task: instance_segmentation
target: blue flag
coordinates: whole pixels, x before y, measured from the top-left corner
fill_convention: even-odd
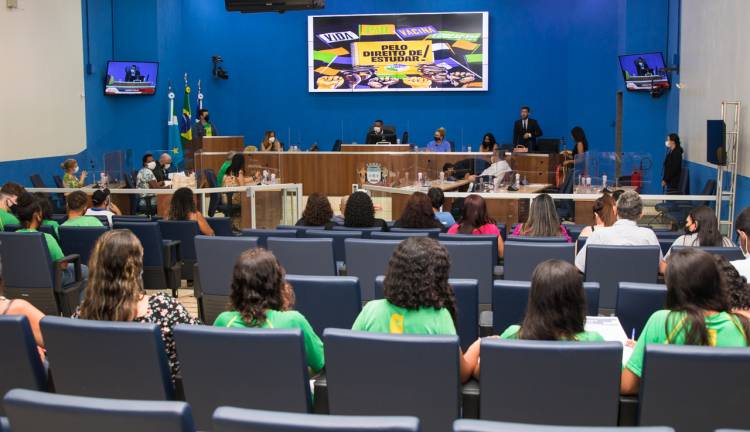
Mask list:
[[[168,123],[168,148],[171,155],[174,166],[178,167],[184,162],[184,153],[179,122],[173,111],[172,100],[170,100],[170,119]],[[170,93],[174,98],[174,96],[170,89]]]

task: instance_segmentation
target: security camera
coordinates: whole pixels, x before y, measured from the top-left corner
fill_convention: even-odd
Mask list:
[[[222,79],[226,80],[229,79],[229,74],[223,68],[221,65],[223,63],[223,59],[218,55],[212,56],[213,70],[212,75],[216,78]]]

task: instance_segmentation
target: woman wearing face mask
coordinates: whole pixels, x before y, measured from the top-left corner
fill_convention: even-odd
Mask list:
[[[719,230],[718,223],[715,215],[715,211],[705,206],[700,206],[691,210],[686,219],[685,230],[685,234],[676,239],[667,253],[667,257],[671,252],[673,247],[677,246],[704,247],[734,247],[733,243],[729,238],[722,236]]]
[[[664,172],[662,181],[662,185],[666,190],[666,194],[679,194],[680,179],[682,170],[682,162],[683,150],[680,143],[680,139],[676,132],[668,135],[665,145],[667,147],[668,151],[664,161]]]
[[[282,151],[283,147],[282,143],[276,138],[274,131],[269,130],[265,132],[263,140],[261,144],[261,151]]]
[[[156,167],[156,161],[151,153],[147,153],[142,157],[143,166],[139,171],[137,175],[137,189],[156,189],[164,187],[164,182],[159,182],[156,177],[153,171]],[[149,214],[156,214],[156,196],[153,194],[141,194],[140,206]]]
[[[441,127],[435,131],[434,135],[434,139],[427,144],[427,151],[432,152],[451,152],[450,142],[444,138],[446,133],[445,129]]]
[[[746,259],[732,261],[732,263],[739,273],[750,281],[750,207],[747,207],[740,213],[735,222],[735,227],[737,234],[738,244]]]
[[[79,188],[83,187],[85,179],[87,176],[87,172],[84,170],[79,173],[81,174],[77,176],[80,169],[78,164],[75,159],[67,159],[61,164],[61,168],[64,170],[63,183],[64,187],[69,188]]]

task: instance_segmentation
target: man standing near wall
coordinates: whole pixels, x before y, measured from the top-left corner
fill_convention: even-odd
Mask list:
[[[542,136],[542,130],[536,120],[529,118],[530,110],[528,106],[521,107],[521,118],[515,122],[513,132],[513,143],[514,147],[518,147],[533,151],[538,137]]]

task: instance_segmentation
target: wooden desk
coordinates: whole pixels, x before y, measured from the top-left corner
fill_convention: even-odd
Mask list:
[[[407,152],[411,151],[411,145],[407,144],[384,144],[380,145],[376,144],[341,144],[341,152]]]

